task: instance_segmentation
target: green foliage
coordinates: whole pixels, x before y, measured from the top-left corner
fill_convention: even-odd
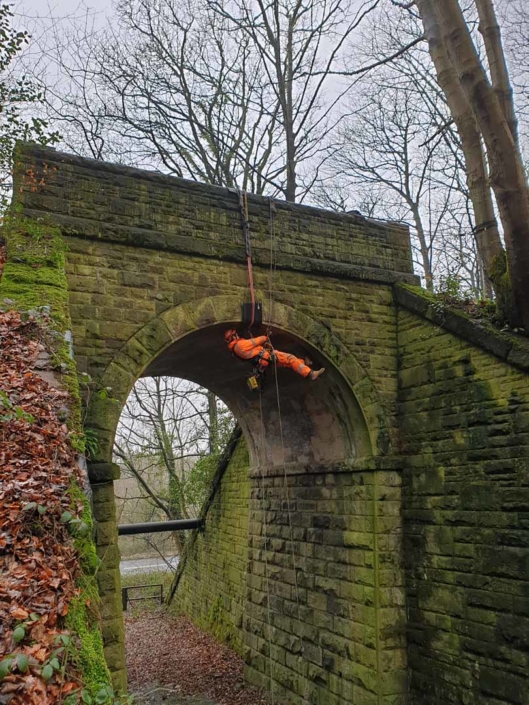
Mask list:
[[[440,278],[438,289],[438,293],[454,299],[462,299],[464,296],[462,290],[461,281],[459,277],[449,273],[444,277]]]
[[[234,424],[234,418],[227,408],[220,408],[218,411],[215,444],[215,451],[203,456],[194,464],[189,473],[186,485],[186,500],[189,505],[193,505],[197,507],[201,507],[207,498],[211,483],[219,462],[221,456],[233,430]]]
[[[59,137],[58,132],[49,132],[47,121],[30,113],[30,106],[39,104],[42,99],[42,94],[27,75],[22,75],[17,78],[13,76],[13,62],[30,40],[27,31],[18,31],[11,26],[13,15],[10,4],[0,3],[0,111],[2,119],[0,121],[0,172],[4,175],[0,179],[0,208],[7,207],[11,189],[10,179],[5,177],[12,174],[14,148],[17,141],[34,141],[44,145],[58,143]]]
[[[109,685],[103,685],[96,691],[95,695],[90,694],[90,692],[85,689],[81,691],[81,702],[85,705],[132,705],[134,697],[120,694],[116,695],[113,690]],[[77,698],[73,703],[77,705],[78,701]]]
[[[97,436],[95,432],[92,429],[86,428],[84,430],[84,448],[87,459],[92,459],[97,457],[97,453],[99,448],[99,444]]]
[[[220,456],[220,452],[204,456],[196,462],[189,472],[186,490],[187,500],[189,504],[200,507],[205,502]]]
[[[100,689],[102,685],[109,682],[109,673],[103,655],[103,645],[97,617],[89,607],[98,605],[98,597],[96,588],[91,586],[85,578],[82,582],[82,594],[71,601],[66,619],[66,626],[76,636],[75,645],[71,655],[72,660],[83,674],[83,685],[88,692],[94,694]]]
[[[24,639],[25,635],[25,630],[23,626],[19,625],[14,629],[12,637],[14,642],[18,643]]]

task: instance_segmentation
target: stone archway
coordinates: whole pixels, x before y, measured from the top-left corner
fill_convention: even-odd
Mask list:
[[[88,467],[92,484],[98,553],[104,559],[99,581],[102,598],[104,634],[108,634],[105,650],[116,684],[124,685],[126,679],[119,588],[119,561],[113,489],[113,481],[117,476],[117,467],[112,464],[112,445],[122,407],[135,381],[143,375],[178,375],[199,383],[215,392],[231,409],[242,427],[250,453],[250,465],[273,476],[285,470],[291,474],[332,472],[339,466],[348,472],[353,466],[370,469],[375,455],[383,455],[385,441],[389,434],[383,410],[369,377],[336,335],[321,323],[283,304],[275,303],[269,322],[277,348],[286,347],[299,355],[308,354],[319,364],[326,365],[325,379],[313,383],[285,370],[278,370],[278,383],[281,389],[281,429],[274,380],[262,396],[262,411],[267,430],[264,442],[260,431],[261,421],[258,397],[246,389],[245,378],[248,369],[244,363],[232,358],[222,340],[222,332],[228,324],[237,324],[240,311],[240,298],[232,296],[217,296],[178,306],[159,315],[128,340],[105,370],[100,382],[101,393],[94,393],[88,407],[86,423],[99,440],[97,455]]]
[[[143,375],[177,374],[208,387],[224,400],[240,421],[249,441],[252,460],[255,464],[274,464],[277,453],[266,456],[259,443],[256,427],[256,398],[244,389],[244,376],[249,368],[231,358],[222,341],[222,328],[230,324],[239,324],[240,300],[233,296],[217,296],[182,305],[166,311],[151,321],[127,341],[106,369],[99,383],[100,389],[108,389],[108,394],[94,395],[90,401],[85,425],[94,431],[99,441],[97,463],[111,463],[113,439],[122,407],[135,381]],[[328,367],[324,384],[313,385],[280,370],[285,408],[282,415],[289,426],[289,418],[303,410],[311,424],[297,434],[290,428],[294,446],[285,461],[313,463],[342,462],[385,454],[389,434],[389,425],[373,384],[354,356],[326,326],[308,316],[280,303],[274,303],[272,314],[267,322],[275,333],[274,344],[279,348],[285,344],[300,354],[306,352]],[[267,393],[270,403],[265,405],[264,411],[268,422],[274,424],[273,411],[277,402]]]

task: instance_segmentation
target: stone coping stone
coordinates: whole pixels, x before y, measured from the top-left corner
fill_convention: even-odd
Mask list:
[[[49,217],[62,231],[64,235],[160,251],[168,251],[239,262],[245,261],[238,237],[232,247],[230,231],[234,229],[238,232],[240,217],[237,190],[211,185],[160,173],[76,156],[32,143],[19,143],[17,150],[17,172],[14,179],[21,180],[20,202],[23,214],[34,219]],[[258,233],[274,211],[288,233],[286,241],[278,237],[277,268],[318,274],[327,276],[392,284],[398,280],[418,286],[420,280],[413,272],[409,240],[409,227],[400,222],[379,220],[364,216],[356,211],[341,213],[299,203],[294,203],[255,194],[247,194],[251,216],[259,223]],[[174,221],[176,216],[180,226],[163,231],[147,216],[122,220],[127,208],[115,204],[135,197],[120,194],[120,189],[127,189],[146,191],[145,204],[157,207],[149,199],[159,190],[170,197],[172,190],[181,194],[176,209],[167,215]],[[22,170],[30,164],[59,171],[38,193],[24,187]],[[262,234],[252,241],[254,264],[270,266],[270,249],[267,236]],[[329,241],[325,256],[319,257],[318,243],[299,251],[297,233],[309,243],[311,233]],[[93,200],[94,190],[110,184],[107,206]],[[213,208],[219,221],[207,238],[200,234],[209,229],[208,208]],[[200,236],[196,238],[192,228],[195,210],[200,214],[196,223]],[[356,241],[358,250],[353,257],[351,251],[351,236]],[[92,195],[83,208],[83,192]],[[217,226],[225,233],[221,237],[216,230]],[[116,198],[112,195],[117,188]]]
[[[401,471],[403,468],[403,459],[398,456],[391,456],[379,456],[369,457],[348,461],[338,461],[324,464],[320,463],[288,463],[280,465],[262,467],[257,465],[249,469],[249,477],[254,478],[267,477],[271,477],[318,474],[358,473],[382,470],[385,471]]]
[[[103,483],[119,479],[121,475],[121,471],[120,466],[115,463],[88,463],[88,474],[90,482],[94,484]]]
[[[105,172],[146,182],[160,183],[171,187],[175,186],[196,193],[201,192],[206,195],[217,194],[222,197],[238,192],[235,188],[213,185],[151,170],[141,169],[120,164],[102,161],[61,151],[52,147],[40,145],[33,143],[20,143],[19,148],[24,156],[39,157],[45,160],[61,162],[84,169],[90,168],[97,172]],[[268,207],[271,201],[282,209],[304,213],[330,221],[361,223],[381,229],[401,232],[407,234],[409,230],[408,226],[398,221],[379,220],[375,218],[368,217],[356,212],[340,212],[314,206],[272,198],[257,194],[247,193],[248,201]],[[234,208],[238,209],[237,202],[234,200]]]
[[[432,295],[420,288],[397,283],[394,287],[394,299],[398,304],[428,320],[438,326],[490,353],[524,372],[529,372],[529,339],[502,331],[498,330],[486,321],[474,321],[455,309],[444,305],[436,306]]]

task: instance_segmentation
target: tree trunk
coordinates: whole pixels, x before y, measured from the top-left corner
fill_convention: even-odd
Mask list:
[[[498,297],[501,297],[501,283],[495,284],[493,280],[503,273],[497,263],[504,262],[503,247],[501,241],[488,179],[487,168],[480,135],[474,115],[446,50],[435,13],[432,0],[419,0],[418,4],[438,82],[444,94],[460,138],[466,169],[466,179],[473,208],[475,226],[474,230],[477,249],[488,281],[492,283]]]
[[[457,0],[443,0],[442,4],[435,2],[433,20],[440,21],[441,35],[461,86],[476,118],[487,149],[491,183],[497,202],[504,231],[513,299],[513,307],[510,318],[511,325],[523,325],[529,332],[529,287],[525,284],[529,267],[529,196],[522,161],[499,101],[489,82],[481,64]],[[418,6],[422,8],[426,15],[430,14],[427,0],[417,0]]]
[[[218,450],[219,435],[218,420],[218,411],[216,397],[214,393],[208,390],[207,394],[209,427],[209,453],[214,455]]]
[[[172,519],[176,519],[189,518],[186,511],[183,511],[181,496],[181,487],[176,477],[172,474],[170,474],[168,484],[169,505]],[[177,550],[180,555],[183,550],[185,542],[185,533],[176,531],[178,532],[172,532],[172,537]]]
[[[428,290],[433,292],[434,288],[433,283],[433,276],[431,268],[431,263],[423,225],[419,210],[416,204],[409,201],[408,204],[411,210],[418,236],[422,261],[425,277],[426,287]]]
[[[295,202],[296,198],[296,148],[294,128],[293,83],[293,43],[294,21],[291,17],[289,21],[288,34],[288,40],[286,50],[285,102],[284,121],[286,140],[287,178],[285,196],[287,201]]]
[[[509,77],[503,49],[500,28],[496,16],[492,0],[475,0],[479,18],[479,30],[483,37],[492,81],[492,86],[497,96],[515,142],[518,143],[517,125],[513,99],[513,92]]]

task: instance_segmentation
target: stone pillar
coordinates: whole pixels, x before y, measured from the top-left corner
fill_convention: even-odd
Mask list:
[[[246,674],[250,681],[269,690],[272,684],[277,698],[296,705],[314,704],[339,705],[358,703],[365,705],[399,705],[405,703],[406,687],[405,615],[402,559],[401,480],[399,471],[382,469],[372,461],[347,468],[304,468],[285,477],[281,469],[269,470],[263,479],[258,471],[252,472],[249,524],[249,564],[245,618],[245,646]]]
[[[117,542],[117,522],[113,480],[119,479],[119,466],[112,463],[98,463],[87,466],[93,494],[93,512],[96,528],[96,552],[102,563],[97,574],[98,589],[101,601],[100,605],[102,624],[102,630],[105,658],[111,674],[113,686],[116,690],[125,692],[127,688],[124,642],[124,630],[122,612],[120,574],[119,569],[120,557]]]

